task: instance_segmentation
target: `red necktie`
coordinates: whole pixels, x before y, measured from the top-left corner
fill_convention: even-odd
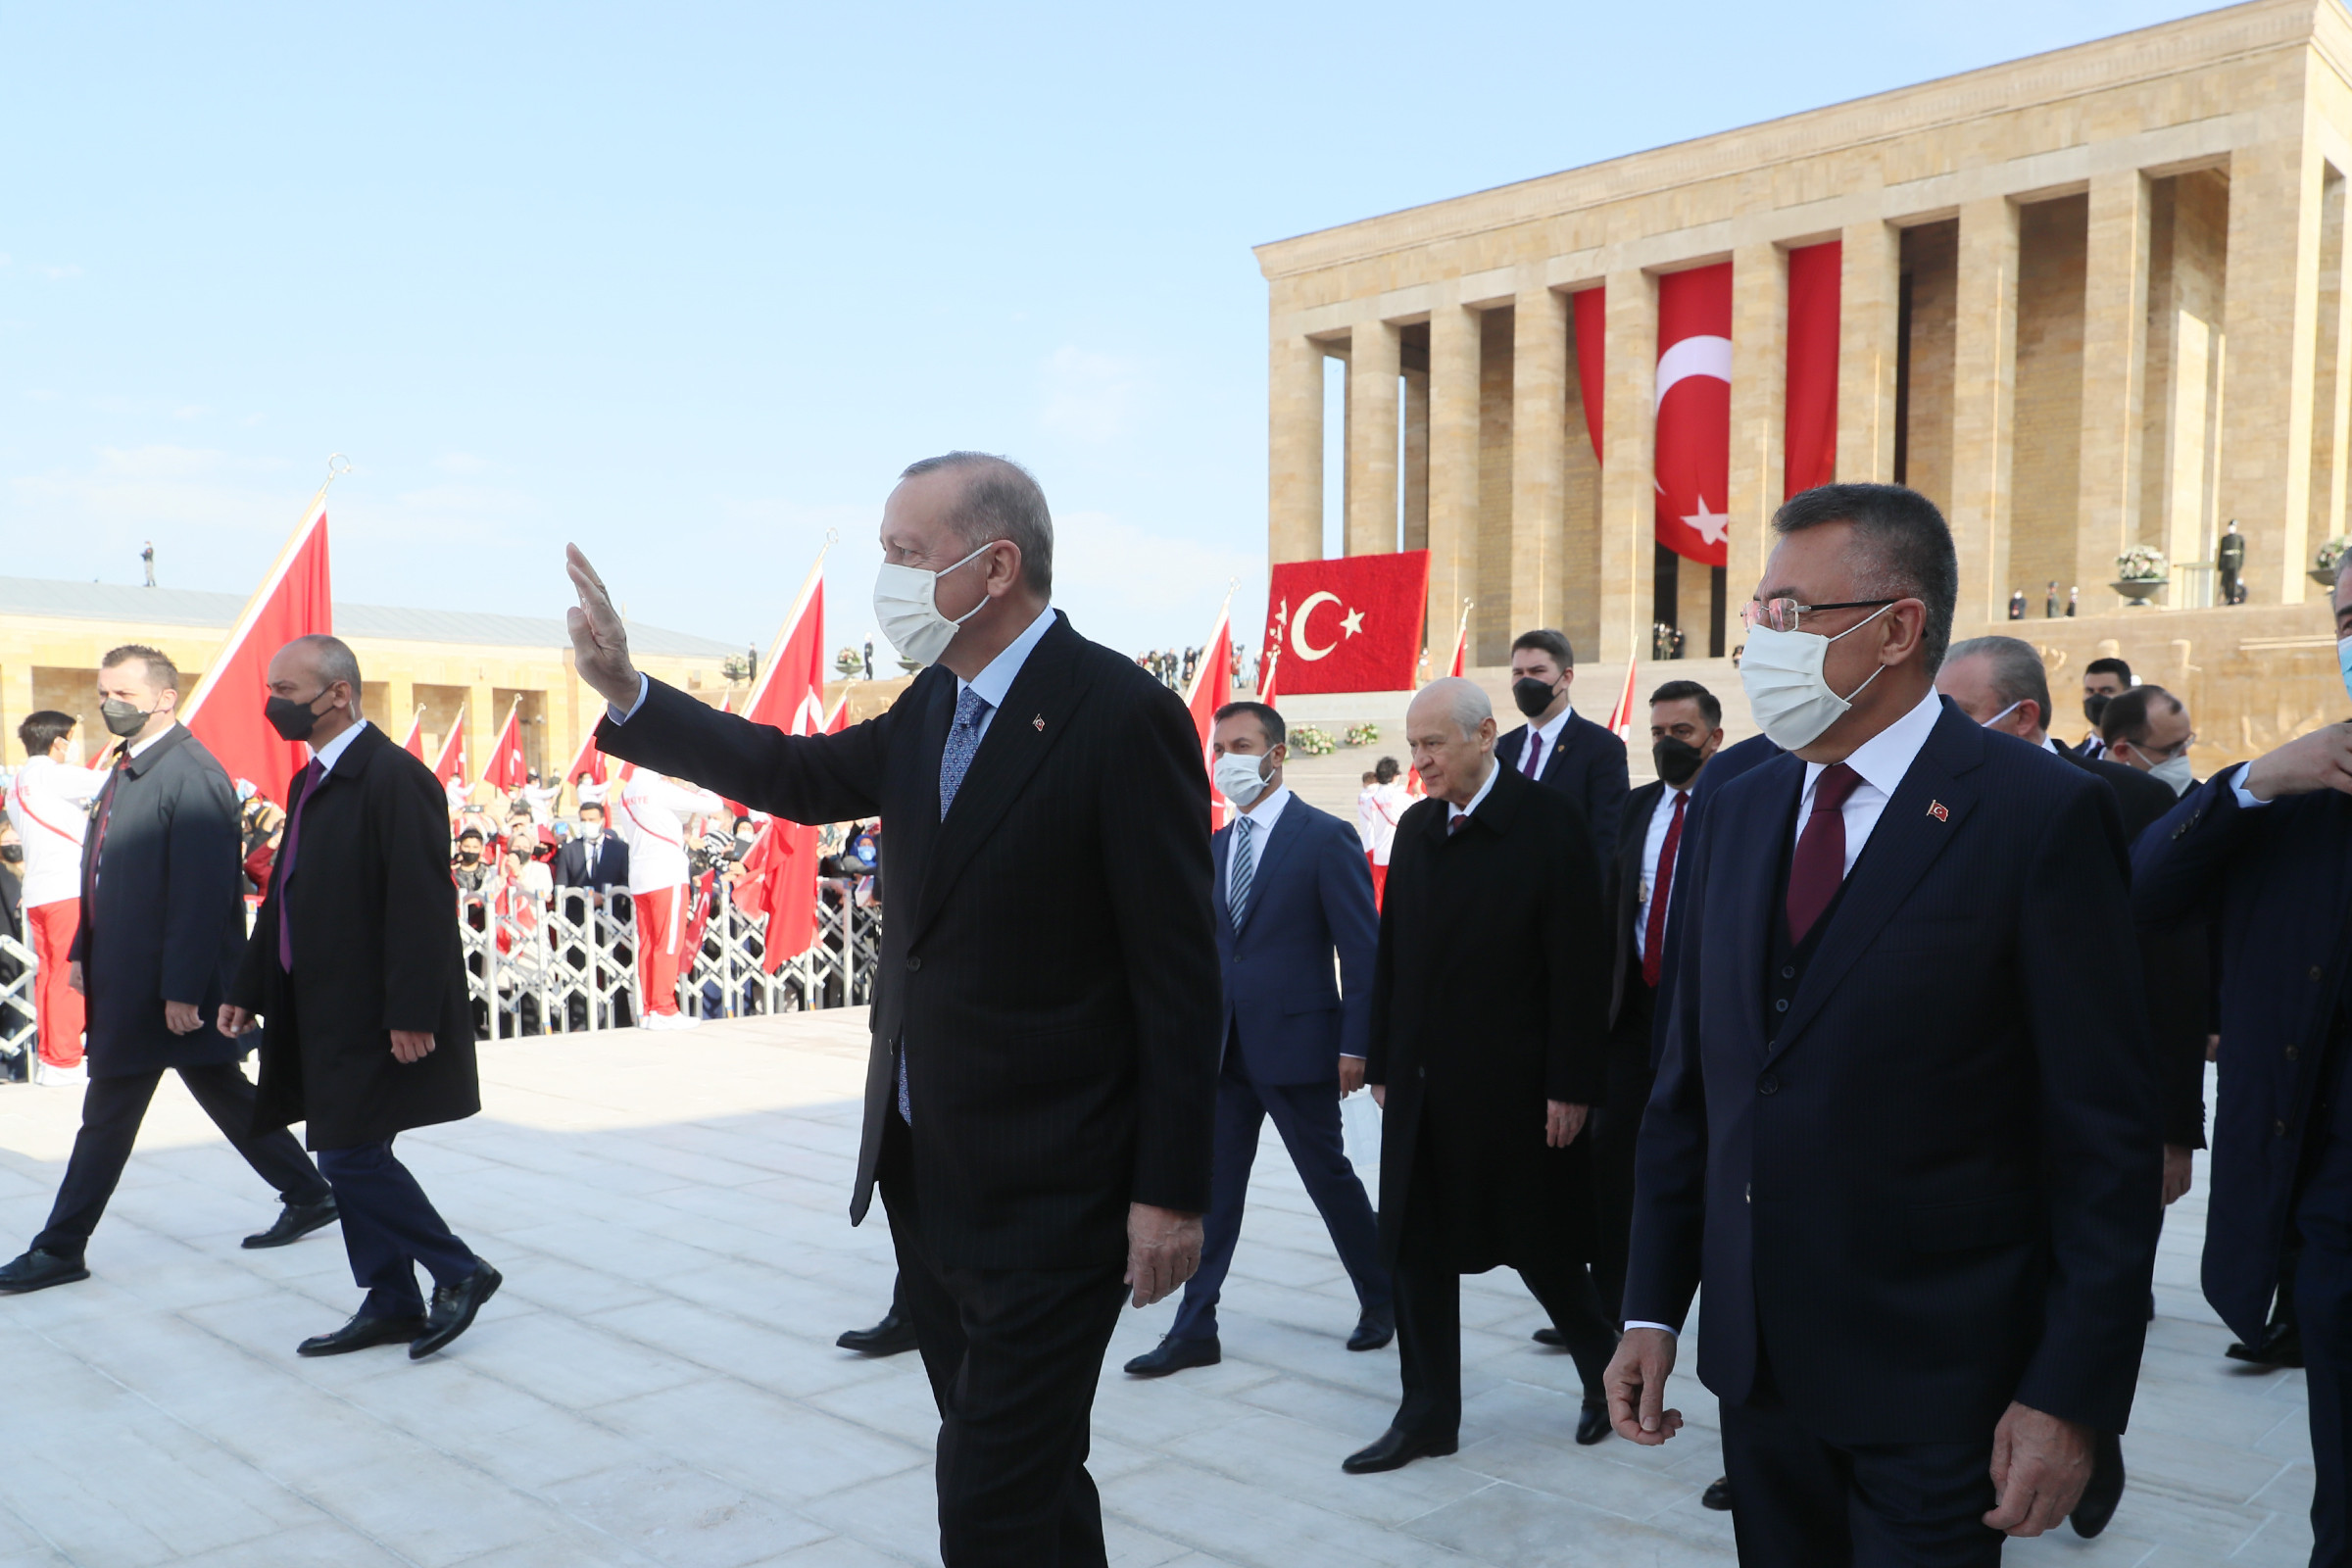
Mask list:
[[[1810,814],[1797,843],[1791,864],[1786,908],[1791,944],[1800,943],[1837,895],[1845,871],[1845,835],[1841,808],[1861,782],[1860,775],[1843,762],[1827,767],[1817,781]]]
[[[114,762],[98,803],[97,821],[89,853],[93,884],[102,868],[102,855],[117,788],[129,759],[126,746],[118,749]]]
[[[1687,792],[1677,792],[1671,821],[1660,850],[1645,920],[1642,971],[1645,983],[1653,989],[1659,984],[1668,905],[1689,796]]]

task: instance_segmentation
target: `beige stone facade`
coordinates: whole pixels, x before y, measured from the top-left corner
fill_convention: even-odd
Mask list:
[[[1426,546],[1432,551],[1430,639],[1442,642],[1469,598],[1474,662],[1501,663],[1516,629],[1558,624],[1596,662],[1647,658],[1653,621],[1682,625],[1694,655],[1739,642],[1736,607],[1752,589],[1783,480],[1787,252],[1830,239],[1842,241],[1837,477],[1905,481],[1936,499],[1954,525],[1963,569],[1957,635],[2003,629],[2038,642],[2060,669],[2111,643],[2138,664],[2247,691],[2323,663],[2314,552],[2344,529],[2352,452],[2352,290],[2345,281],[2345,172],[2352,170],[2352,22],[2333,0],[2259,0],[2152,28],[1258,247],[1270,293],[1270,557],[1278,563],[1322,553],[1324,361],[1348,361],[1344,548],[1350,554]],[[1735,269],[1728,612],[1718,612],[1706,568],[1662,559],[1653,539],[1651,467],[1658,276],[1729,259]],[[1574,292],[1606,285],[1605,452],[1593,462],[1576,368]],[[2199,731],[2233,750],[2333,712],[2316,696],[2294,713],[2216,689]],[[2174,575],[2157,608],[2131,610],[2110,586],[2121,551],[2141,542],[2166,551]],[[2247,539],[2245,604],[2218,609],[2214,542],[2231,517]],[[2049,583],[2082,596],[2072,622],[2043,618]],[[2017,591],[2030,607],[2024,624],[2006,618]]]

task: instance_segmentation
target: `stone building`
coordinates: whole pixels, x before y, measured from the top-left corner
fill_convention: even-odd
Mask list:
[[[2352,453],[2352,289],[2345,288],[2345,173],[2352,169],[2352,22],[2333,0],[2258,0],[2175,23],[1258,247],[1270,294],[1270,557],[1277,562],[1320,556],[1326,483],[1342,485],[1348,554],[1426,547],[1432,552],[1430,641],[1448,641],[1457,606],[1473,600],[1472,661],[1501,663],[1515,629],[1556,624],[1600,662],[1647,658],[1653,622],[1683,626],[1698,655],[1738,645],[1737,606],[1756,584],[1772,511],[1784,498],[1789,252],[1838,240],[1835,476],[1913,484],[1946,510],[1962,558],[1958,636],[2004,629],[2038,641],[2056,671],[2118,649],[2154,678],[2191,688],[2210,761],[2341,713],[2313,555],[2344,527]],[[1653,543],[1653,390],[1661,276],[1728,261],[1733,271],[1728,565],[1710,572]],[[2110,586],[2121,552],[2142,542],[2166,553],[2172,576],[2156,608],[2132,610]],[[1576,338],[1580,318],[1605,335],[1601,451],[1589,440]],[[2215,539],[2231,517],[2247,540],[2245,603],[2223,609],[2214,581]],[[1345,473],[1324,474],[1325,360],[1346,361]],[[2046,584],[2082,595],[2075,618],[2044,618]],[[1597,287],[1602,310],[1578,312],[1573,296]],[[2007,618],[2022,590],[2028,623]]]

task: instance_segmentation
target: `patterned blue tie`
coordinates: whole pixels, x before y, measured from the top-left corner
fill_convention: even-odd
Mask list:
[[[1249,816],[1243,815],[1236,820],[1232,854],[1232,873],[1229,897],[1229,909],[1231,921],[1237,933],[1242,926],[1253,877],[1253,855],[1251,845],[1252,822]]]
[[[940,815],[945,818],[962,782],[981,738],[981,723],[992,706],[975,691],[967,687],[959,695],[951,731],[943,752],[940,775]],[[911,1126],[911,1101],[902,1041],[897,1076],[897,1108],[903,1120]]]

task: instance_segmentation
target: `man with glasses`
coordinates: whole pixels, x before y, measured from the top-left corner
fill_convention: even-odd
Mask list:
[[[1894,1561],[1995,1565],[2006,1534],[2038,1535],[2068,1517],[2089,1477],[2095,1433],[2124,1430],[2136,1381],[2159,1221],[2160,1135],[2119,823],[2111,792],[2052,756],[1998,739],[1934,691],[1961,586],[1950,529],[1929,500],[1898,485],[1838,484],[1803,492],[1775,515],[1776,543],[1751,606],[1740,677],[1759,723],[1787,751],[1718,792],[1681,869],[1682,933],[1656,1083],[1639,1137],[1637,1204],[1620,1345],[1605,1381],[1615,1430],[1644,1446],[1669,1442],[1682,1422],[1662,1397],[1685,1320],[1703,1277],[1709,1302],[1699,1372],[1722,1402],[1722,1439],[1742,1560],[1825,1565]]]
[[[2147,774],[2169,787],[2178,799],[2195,784],[2188,753],[2196,740],[2186,706],[2165,688],[2143,684],[2119,694],[2108,702],[2101,718],[2104,759]]]

